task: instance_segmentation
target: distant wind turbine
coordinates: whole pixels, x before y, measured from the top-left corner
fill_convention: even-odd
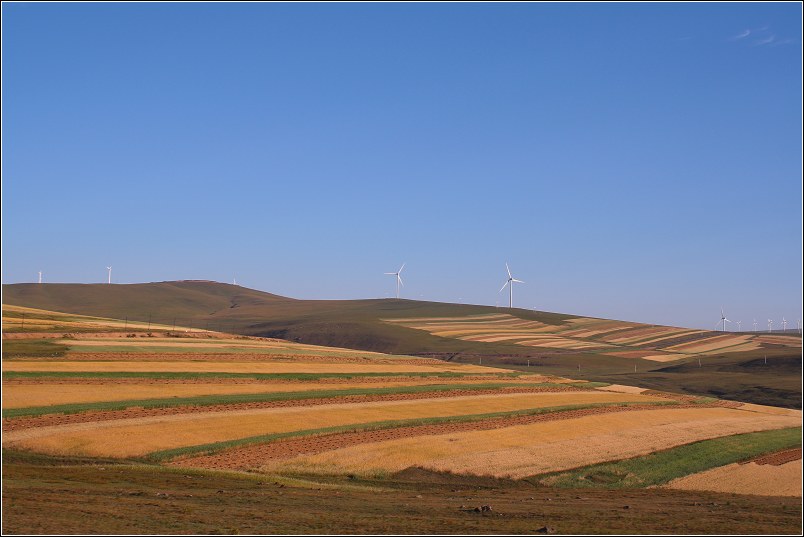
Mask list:
[[[734,321],[729,320],[725,315],[723,307],[721,307],[721,317],[720,321],[716,324],[716,327],[722,323],[722,331],[726,331],[726,322],[730,323]]]
[[[768,331],[771,332],[772,330],[773,320],[769,319],[768,320]]]
[[[42,272],[41,269],[38,273],[39,277],[38,282],[40,285],[42,282]]]
[[[522,281],[514,278],[513,277],[509,267],[506,261],[506,269],[508,274],[508,278],[498,293],[503,291],[507,285],[509,288],[509,308],[512,308],[512,297],[513,283],[526,283]]]
[[[237,285],[236,278],[233,278],[233,285],[237,286],[235,285]]]
[[[787,323],[788,323],[784,317],[783,318],[783,322],[782,320],[783,326],[783,331],[787,332],[786,331]]]
[[[111,284],[111,277],[112,267],[110,266],[108,267],[106,267],[108,271],[108,284]]]
[[[753,327],[755,333],[757,330],[757,322],[755,318],[753,321]]]
[[[397,272],[383,273],[386,275],[395,275],[397,280],[397,291],[396,298],[399,299],[400,297],[400,285],[404,285],[401,278],[400,274],[405,266],[405,262],[403,264]]]
[[[738,330],[736,331],[740,332],[741,330],[741,321],[739,320],[734,322],[737,324]]]

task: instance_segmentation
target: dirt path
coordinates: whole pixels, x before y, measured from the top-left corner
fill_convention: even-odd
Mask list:
[[[497,418],[468,422],[403,427],[373,431],[362,431],[314,436],[235,448],[211,455],[186,457],[172,461],[168,465],[223,469],[245,470],[258,467],[268,460],[291,458],[300,455],[307,455],[325,452],[364,443],[369,443],[413,437],[472,431],[488,430],[535,423],[579,418],[585,416],[624,412],[663,409],[699,408],[725,406],[717,402],[712,404],[682,404],[675,406],[640,405],[599,407],[523,416]]]
[[[739,464],[743,464],[754,463],[758,465],[765,465],[780,466],[790,462],[802,459],[802,447],[798,447],[756,457],[752,459],[740,462]]]
[[[336,397],[210,405],[179,406],[152,408],[131,407],[123,410],[91,411],[73,414],[49,414],[35,417],[7,418],[3,419],[3,432],[17,431],[29,428],[134,418],[203,412],[216,412],[283,407],[314,406],[338,403],[354,403],[359,404],[367,402],[459,397],[469,395],[484,395],[508,393],[537,393],[544,392],[591,391],[569,386],[541,387],[504,388],[471,390],[461,389],[444,391],[392,394],[355,395]]]

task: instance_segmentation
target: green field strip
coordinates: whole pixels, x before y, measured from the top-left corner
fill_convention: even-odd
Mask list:
[[[614,402],[581,404],[545,407],[482,414],[391,420],[294,431],[261,435],[219,442],[176,448],[149,453],[145,458],[152,461],[165,461],[182,456],[191,455],[210,455],[230,448],[267,443],[290,438],[354,432],[363,432],[406,427],[471,422],[502,418],[554,413],[593,408],[640,405],[669,406],[679,404],[675,401],[650,401],[648,402]]]
[[[802,427],[789,428],[733,435],[691,443],[633,458],[587,466],[572,470],[541,474],[527,478],[530,482],[546,484],[552,487],[567,488],[641,488],[665,484],[674,479],[752,458],[761,455],[800,446],[802,442]]]
[[[579,388],[597,388],[609,386],[612,384],[607,382],[593,381],[585,381],[583,382],[576,382],[565,384],[567,385]]]
[[[3,418],[33,417],[48,414],[72,414],[90,411],[116,411],[134,407],[147,408],[159,408],[181,406],[202,406],[312,399],[335,398],[350,396],[371,395],[402,394],[458,390],[473,391],[489,389],[499,389],[511,387],[521,388],[522,384],[500,383],[484,383],[482,384],[463,385],[449,384],[376,388],[363,388],[332,390],[315,390],[292,392],[214,395],[209,396],[161,398],[107,402],[81,403],[9,409],[3,409]],[[560,387],[565,385],[554,383],[536,383],[525,386],[534,388],[543,387]]]
[[[338,373],[237,373],[215,372],[127,372],[123,371],[105,372],[59,371],[52,372],[42,371],[7,371],[2,373],[2,378],[6,380],[31,378],[44,379],[72,379],[97,378],[120,379],[132,378],[155,379],[178,379],[182,380],[209,379],[299,380],[304,381],[312,381],[329,378],[348,379],[371,378],[457,378],[479,376],[488,376],[503,379],[522,377],[526,378],[529,374],[516,371],[508,373],[455,372],[374,372]]]

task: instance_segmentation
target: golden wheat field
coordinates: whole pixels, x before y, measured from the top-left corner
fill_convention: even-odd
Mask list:
[[[477,380],[447,379],[436,377],[407,377],[403,380],[380,379],[370,382],[329,382],[325,379],[307,382],[217,382],[211,381],[188,383],[175,382],[159,383],[140,380],[129,383],[72,383],[67,382],[31,384],[3,383],[2,408],[20,408],[106,401],[118,401],[172,397],[190,397],[207,395],[296,392],[339,389],[380,388],[437,385],[447,382],[457,388],[478,384]],[[546,377],[535,376],[530,379],[506,379],[506,384],[523,387],[547,381]]]
[[[302,407],[191,413],[154,417],[115,420],[36,428],[4,433],[4,445],[55,454],[120,457],[137,456],[160,450],[215,442],[265,434],[343,425],[418,418],[469,415],[578,404],[597,403],[661,401],[656,397],[632,394],[622,394],[592,391],[583,392],[471,395],[433,399],[334,404]]]
[[[676,479],[664,486],[673,489],[723,492],[738,494],[786,496],[802,497],[802,460],[798,459],[778,466],[770,465],[761,465],[751,462],[744,464],[734,463]]]
[[[742,433],[795,426],[800,424],[800,417],[761,415],[723,408],[702,408],[698,409],[648,410],[592,416],[485,431],[477,431],[359,445],[328,452],[269,463],[262,467],[262,471],[374,475],[398,471],[411,466],[418,466],[436,471],[518,478],[606,461],[623,459],[701,440]]]
[[[445,372],[478,373],[499,373],[504,371],[497,368],[471,365],[433,364],[428,365],[373,363],[309,363],[286,361],[241,362],[233,361],[222,362],[182,361],[167,361],[163,362],[149,361],[20,361],[3,362],[3,371],[14,372],[151,372],[198,373],[207,372],[230,373],[412,373]]]

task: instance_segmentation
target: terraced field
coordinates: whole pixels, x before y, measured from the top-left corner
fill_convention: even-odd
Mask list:
[[[81,320],[66,337],[57,312],[38,312],[60,330],[31,337],[4,333],[3,388],[3,450],[8,457],[47,457],[99,461],[147,471],[205,472],[211,476],[262,476],[264,480],[325,488],[339,482],[392,484],[412,470],[459,479],[486,479],[565,486],[624,485],[615,478],[623,464],[637,467],[622,474],[641,477],[640,459],[691,449],[685,459],[696,463],[681,467],[668,455],[663,474],[628,483],[628,487],[663,486],[670,490],[703,490],[785,496],[800,494],[800,480],[793,477],[800,464],[800,411],[610,384],[413,357],[298,344],[280,340],[177,329],[122,333],[113,321],[102,327],[97,319]],[[613,332],[635,330],[614,322],[571,321],[562,335],[542,323],[511,321],[507,315],[487,315],[477,319],[419,319],[415,323],[460,337],[494,338],[512,336],[530,344],[550,338],[571,346],[578,336],[596,337],[600,349],[616,348]],[[711,442],[731,442],[718,456],[706,457]],[[756,470],[766,460],[779,462],[770,473]],[[601,481],[569,474],[581,472],[609,476]],[[652,341],[666,331],[638,329]],[[709,475],[723,476],[715,489]],[[741,484],[750,480],[758,484],[749,490]]]
[[[686,358],[759,349],[768,346],[801,347],[801,338],[793,335],[736,334],[650,325],[590,318],[570,318],[556,324],[546,324],[536,321],[527,321],[506,313],[497,314],[469,315],[463,317],[399,318],[383,319],[386,323],[424,331],[436,336],[479,342],[506,342],[528,347],[551,349],[575,350],[623,358],[638,358],[660,362],[670,362]]]

